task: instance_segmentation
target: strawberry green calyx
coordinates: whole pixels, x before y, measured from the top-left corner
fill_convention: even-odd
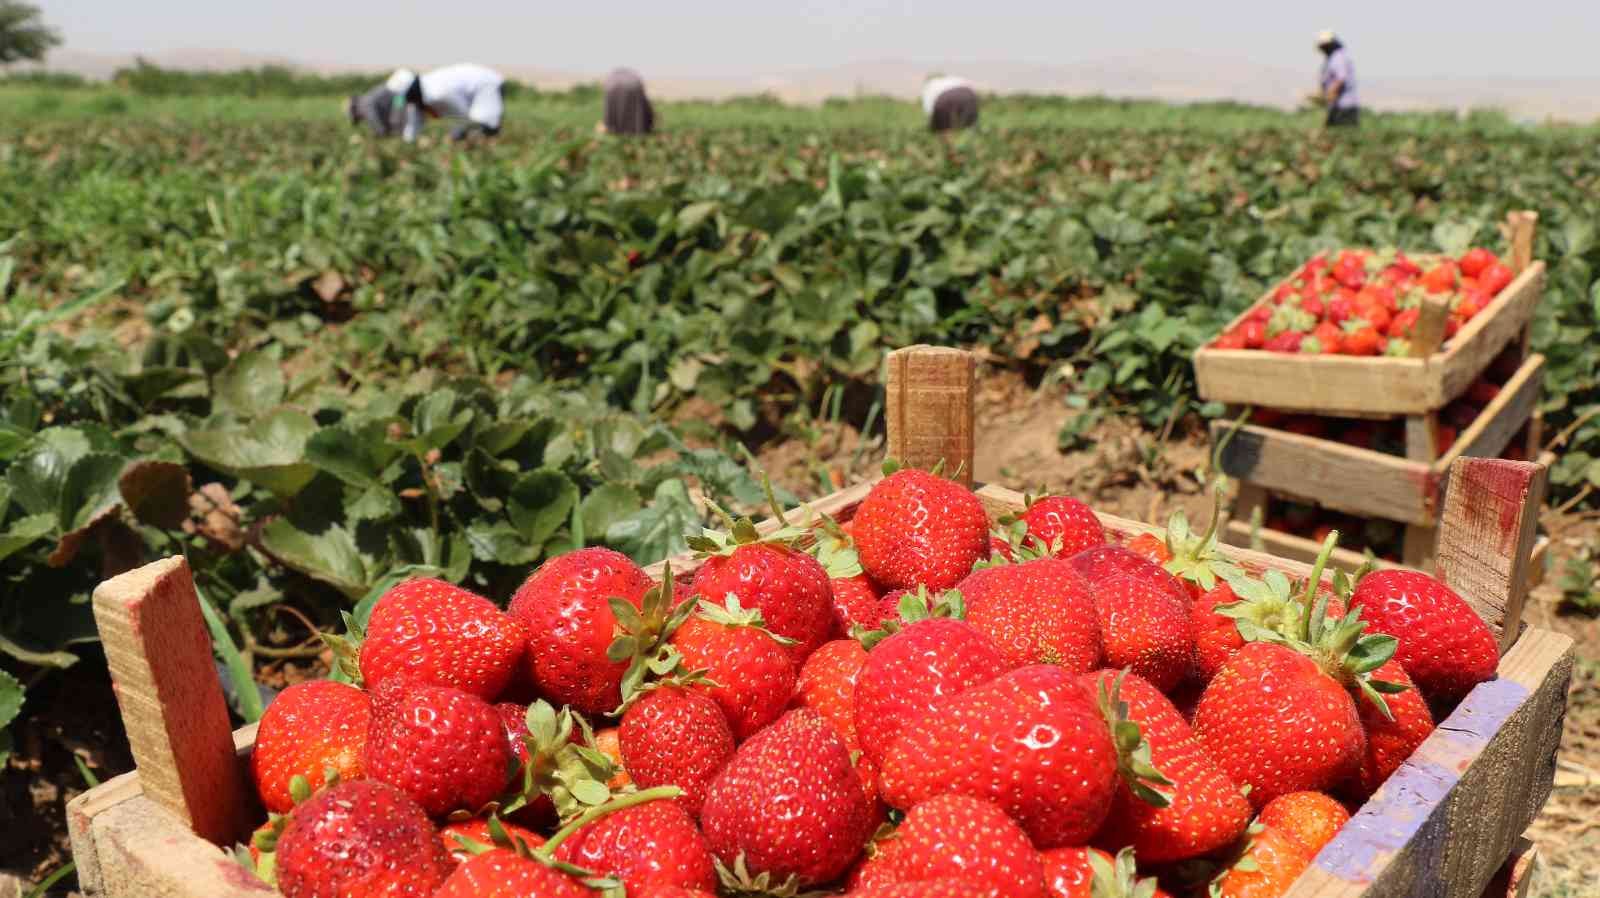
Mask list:
[[[823,567],[830,579],[845,579],[858,576],[864,572],[857,552],[851,539],[831,516],[813,512],[813,531],[819,534],[808,551]]]
[[[706,504],[725,526],[725,530],[702,529],[702,535],[689,537],[685,542],[701,557],[731,554],[741,546],[763,543],[782,545],[794,548],[810,537],[810,531],[791,524],[786,517],[768,478],[763,475],[763,483],[768,504],[779,527],[766,534],[761,533],[756,523],[749,517],[735,518],[708,498]]]
[[[1137,798],[1157,808],[1169,807],[1173,799],[1173,793],[1160,788],[1173,786],[1173,782],[1155,767],[1151,759],[1151,746],[1143,736],[1138,723],[1129,717],[1129,706],[1121,697],[1121,685],[1128,671],[1124,670],[1117,674],[1108,690],[1102,678],[1097,686],[1097,701],[1101,714],[1105,718],[1117,755],[1118,771],[1123,781]]]
[[[1232,618],[1242,639],[1286,644],[1303,632],[1307,611],[1293,595],[1290,581],[1279,571],[1269,570],[1259,580],[1240,575],[1224,577],[1238,601],[1216,606],[1217,614]]]
[[[1315,316],[1296,305],[1285,303],[1274,310],[1266,325],[1266,334],[1269,339],[1287,331],[1309,332],[1318,323]]]
[[[907,592],[901,596],[897,605],[898,617],[883,621],[877,629],[868,629],[858,623],[852,627],[849,635],[869,650],[881,641],[909,624],[922,620],[937,618],[965,619],[966,609],[964,598],[958,589],[949,589],[935,597],[930,594],[925,586],[919,586],[915,592]]]
[[[754,898],[804,898],[824,894],[799,891],[798,876],[792,873],[780,881],[768,870],[754,876],[749,871],[744,853],[740,852],[735,858],[732,866],[725,865],[719,858],[712,858],[719,881],[721,894]]]
[[[934,476],[952,480],[958,478],[964,470],[965,462],[958,465],[955,471],[948,474],[944,473],[945,459],[941,458],[927,471]],[[881,467],[882,474],[886,477],[908,467],[902,460],[888,456]]]
[[[508,814],[523,807],[539,795],[550,797],[560,819],[564,820],[608,801],[612,797],[607,783],[615,774],[614,762],[595,747],[592,729],[582,716],[565,707],[558,711],[546,701],[540,700],[530,705],[525,720],[527,731],[523,738],[530,757],[513,780],[513,788],[489,811]]]
[[[1159,888],[1156,878],[1138,878],[1133,847],[1125,847],[1110,862],[1094,851],[1087,852],[1087,857],[1091,870],[1091,898],[1153,898]]]
[[[1163,566],[1175,576],[1195,582],[1204,590],[1208,591],[1214,588],[1218,579],[1228,580],[1243,576],[1243,569],[1223,556],[1218,549],[1218,527],[1222,517],[1222,491],[1220,487],[1213,490],[1213,505],[1211,518],[1205,531],[1197,537],[1193,534],[1186,516],[1181,510],[1175,512],[1169,521],[1165,541],[1172,558]]]
[[[318,638],[326,645],[333,655],[333,666],[353,684],[359,687],[364,684],[359,664],[360,651],[365,638],[364,628],[349,611],[341,611],[341,619],[347,631],[344,635],[327,632],[318,632]]]
[[[613,596],[606,601],[617,623],[615,638],[606,651],[611,663],[628,663],[621,682],[621,695],[625,705],[640,688],[649,673],[664,676],[677,667],[676,651],[669,646],[669,639],[695,610],[695,604],[687,601],[674,606],[674,581],[670,563],[664,567],[662,582],[645,593],[638,608],[623,598]]]
[[[701,599],[693,606],[699,615],[715,623],[731,627],[747,627],[761,630],[782,645],[786,646],[795,644],[795,640],[773,633],[767,628],[760,608],[744,608],[736,594],[729,593],[721,606],[707,599]]]

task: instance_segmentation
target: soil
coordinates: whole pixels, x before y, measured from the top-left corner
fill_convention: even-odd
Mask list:
[[[1181,427],[1166,441],[1130,420],[1109,416],[1092,427],[1083,448],[1062,452],[1058,447],[1059,433],[1075,414],[1061,389],[1035,386],[1014,371],[984,371],[978,402],[977,479],[1035,492],[1066,492],[1123,517],[1159,524],[1180,508],[1196,524],[1210,520],[1212,503],[1203,485],[1208,446],[1200,427]],[[35,883],[71,859],[64,823],[64,804],[87,787],[75,758],[98,780],[126,771],[132,764],[102,658],[90,649],[76,667],[43,678],[28,693],[29,714],[16,726],[16,752],[0,776],[0,895],[6,894],[6,872]],[[1531,624],[1568,633],[1576,639],[1579,653],[1554,794],[1528,835],[1539,844],[1542,867],[1531,894],[1538,896],[1600,896],[1591,861],[1600,850],[1600,620],[1563,611],[1557,581],[1564,561],[1582,545],[1600,539],[1600,524],[1592,519],[1546,517],[1545,530],[1560,534],[1551,547],[1552,573],[1532,595],[1525,615]],[[882,437],[863,438],[854,428],[836,421],[794,422],[756,454],[759,463],[780,485],[809,498],[872,474],[882,457]],[[262,683],[276,689],[318,674],[326,659],[310,658],[264,664],[258,672]],[[284,642],[290,645],[307,635],[287,621]]]

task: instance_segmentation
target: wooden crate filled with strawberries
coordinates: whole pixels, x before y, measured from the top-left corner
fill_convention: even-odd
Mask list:
[[[1461,458],[1440,517],[1442,581],[1412,572],[1378,572],[1355,584],[1315,566],[1218,544],[1215,532],[1177,520],[1165,530],[1095,512],[1071,496],[1031,498],[997,485],[972,486],[974,358],[965,352],[916,346],[890,355],[886,409],[894,472],[755,524],[741,520],[696,539],[696,552],[645,569],[607,548],[585,548],[547,561],[511,596],[484,597],[438,580],[396,585],[340,648],[355,684],[320,681],[289,687],[256,725],[232,733],[188,568],[177,556],[103,583],[93,599],[138,769],[78,797],[68,809],[81,883],[92,896],[591,896],[605,890],[638,898],[824,892],[855,895],[1047,898],[1086,895],[1471,896],[1514,893],[1534,854],[1521,835],[1550,792],[1573,655],[1568,637],[1520,625],[1524,575],[1546,469],[1540,464]]]

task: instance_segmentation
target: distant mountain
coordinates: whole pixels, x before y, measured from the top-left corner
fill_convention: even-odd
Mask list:
[[[872,60],[831,67],[787,69],[735,77],[644,71],[652,94],[666,99],[719,98],[767,91],[789,102],[814,103],[830,97],[872,94],[914,98],[929,73],[962,74],[987,91],[1111,96],[1175,101],[1228,100],[1271,106],[1293,106],[1315,85],[1316,61],[1310,58],[1302,71],[1185,50],[1153,50],[1086,63],[1038,64],[993,60],[950,61],[936,64],[899,59]],[[1391,78],[1358,68],[1362,101],[1377,109],[1407,109],[1497,107],[1520,119],[1584,121],[1600,118],[1600,79],[1524,80],[1497,78]],[[166,67],[196,70],[220,70],[276,64],[325,73],[372,71],[380,67],[300,60],[234,50],[194,48],[146,54],[148,61]],[[53,53],[43,68],[102,79],[134,61],[133,55],[109,55],[62,49]],[[541,87],[559,88],[598,80],[605,73],[560,71],[519,65],[499,66],[507,75]],[[407,62],[425,67],[429,60]],[[436,65],[459,60],[435,60]]]

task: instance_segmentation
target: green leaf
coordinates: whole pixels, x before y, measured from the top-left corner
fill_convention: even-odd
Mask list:
[[[286,566],[332,586],[353,599],[365,593],[369,584],[369,571],[351,533],[339,525],[334,525],[317,534],[308,533],[297,528],[286,519],[278,518],[267,524],[261,531],[261,547]]]
[[[55,515],[50,514],[29,515],[14,521],[8,530],[0,533],[0,561],[50,533],[55,529],[56,523]]]
[[[612,524],[606,531],[606,541],[642,564],[647,564],[688,550],[686,535],[699,527],[700,517],[683,481],[674,477],[659,484],[648,507]]]
[[[36,434],[25,453],[7,468],[7,478],[12,490],[12,499],[30,514],[50,514],[60,519],[61,496],[71,465],[92,451],[90,439],[83,431],[75,428],[50,428]]]
[[[215,410],[232,414],[245,419],[257,417],[274,408],[283,401],[285,382],[279,359],[280,351],[275,347],[269,350],[260,350],[243,353],[234,359],[213,378],[212,395]]]
[[[465,535],[474,557],[481,561],[509,565],[528,565],[538,558],[540,546],[530,545],[521,532],[504,522],[475,521],[466,528]]]
[[[207,465],[263,486],[281,498],[293,497],[310,482],[317,472],[317,467],[305,460],[307,442],[318,426],[311,417],[297,410],[281,409],[249,426],[216,430],[195,430],[179,435],[178,440],[183,447]]]
[[[531,547],[541,547],[565,522],[578,498],[578,487],[561,472],[549,469],[539,469],[523,475],[513,486],[507,502],[508,516],[521,535],[525,543]]]
[[[690,204],[681,209],[677,216],[677,232],[682,235],[690,235],[697,229],[717,210],[718,204],[712,201],[707,201]]]
[[[16,719],[19,714],[24,701],[24,692],[21,682],[4,670],[0,670],[0,729],[3,729]]]
[[[602,535],[606,533],[612,525],[638,512],[644,505],[635,488],[621,483],[609,482],[600,485],[583,497],[579,510],[584,533]]]
[[[469,406],[456,407],[460,397],[454,390],[446,388],[430,393],[418,402],[413,411],[413,426],[416,437],[412,442],[422,452],[444,448],[462,434],[474,419],[474,410]]]
[[[387,440],[387,421],[377,420],[355,429],[342,425],[318,429],[306,442],[304,455],[307,462],[353,486],[370,487],[380,484],[382,471],[400,454],[400,449]]]
[[[62,486],[58,509],[63,531],[73,531],[86,527],[123,501],[117,480],[126,462],[121,456],[94,451],[73,463]]]

